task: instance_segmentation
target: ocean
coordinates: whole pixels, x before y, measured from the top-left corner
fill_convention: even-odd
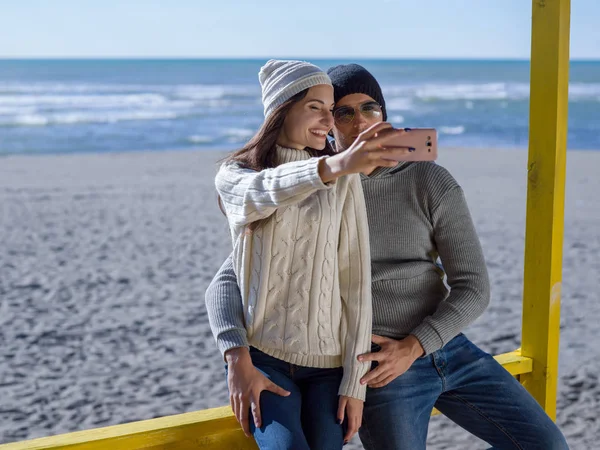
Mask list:
[[[257,73],[265,59],[241,60],[82,60],[0,60],[0,155],[22,154],[74,153],[188,149],[235,149],[243,145],[261,125],[262,109]],[[369,69],[379,80],[386,98],[389,121],[397,126],[438,128],[441,146],[488,148],[526,148],[528,139],[529,61],[395,60],[311,60],[325,69],[335,64],[357,62]],[[570,72],[568,149],[600,150],[600,62],[571,62]]]

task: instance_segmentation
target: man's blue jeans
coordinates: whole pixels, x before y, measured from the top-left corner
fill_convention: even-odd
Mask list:
[[[568,449],[566,440],[558,428],[532,396],[490,355],[481,350],[461,333],[440,350],[417,360],[408,371],[383,388],[368,389],[360,435],[361,440],[366,450],[425,450],[430,415],[434,406],[450,419],[474,435],[485,441],[495,449],[551,450]]]
[[[252,347],[250,353],[254,366],[277,385],[291,392],[291,396],[285,397],[266,391],[261,392],[260,404],[262,419],[262,426],[256,429],[250,413],[250,422],[251,430],[260,450],[339,450],[343,447],[344,428],[337,423],[338,393],[343,373],[342,368],[324,369],[303,367],[291,364],[270,356]]]

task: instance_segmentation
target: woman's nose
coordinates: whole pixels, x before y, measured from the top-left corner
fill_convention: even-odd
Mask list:
[[[334,123],[333,113],[332,115],[331,111],[327,111],[324,115],[321,120],[321,124],[322,123],[330,128],[332,128]]]

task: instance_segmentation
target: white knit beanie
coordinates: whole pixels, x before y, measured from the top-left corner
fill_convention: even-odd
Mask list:
[[[262,100],[264,108],[265,119],[279,106],[297,94],[304,90],[314,86],[323,84],[332,85],[331,81],[328,75],[318,67],[310,63],[302,61],[284,60],[275,60],[271,59],[260,69],[259,78],[262,90]]]

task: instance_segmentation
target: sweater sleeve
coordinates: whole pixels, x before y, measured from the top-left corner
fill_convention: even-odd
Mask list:
[[[432,218],[435,241],[442,264],[447,276],[447,282],[450,287],[450,292],[447,298],[439,304],[438,309],[411,332],[419,341],[427,354],[441,348],[482,314],[488,306],[490,298],[490,288],[487,270],[481,246],[462,190],[458,185],[444,194],[436,209],[432,211]]]
[[[208,287],[205,294],[205,303],[208,315],[210,327],[219,349],[223,355],[227,350],[240,347],[248,347],[247,333],[245,328],[242,298],[234,269],[232,254],[224,262]]]
[[[339,391],[341,395],[365,400],[366,386],[360,385],[360,380],[367,372],[370,364],[357,361],[357,356],[370,351],[372,325],[371,276],[369,235],[365,202],[359,175],[351,175],[347,196],[344,203],[341,221],[340,240],[338,252],[339,259],[340,293],[342,297],[346,335],[342,336],[343,354],[343,368],[344,372]]]
[[[306,160],[290,162],[271,168],[258,171],[243,168],[236,164],[224,164],[217,174],[215,182],[218,193],[224,205],[230,225],[243,226],[270,216],[279,208],[298,203],[305,199],[317,190],[331,188],[333,184],[324,184],[320,177],[318,167],[321,158],[311,158]]]

